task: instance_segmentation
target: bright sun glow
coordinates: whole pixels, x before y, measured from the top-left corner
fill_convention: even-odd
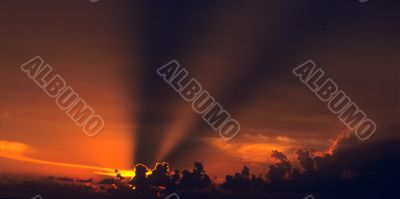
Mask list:
[[[82,169],[91,170],[96,174],[106,176],[115,176],[119,174],[123,177],[135,177],[135,170],[131,170],[127,169],[121,170],[114,169],[87,165],[58,162],[53,161],[41,160],[33,158],[27,157],[24,153],[29,149],[28,145],[22,143],[5,141],[0,141],[0,157],[15,160],[33,163],[65,167]],[[152,174],[152,169],[149,169],[147,166],[143,165],[147,168],[148,172],[147,171],[146,176]]]

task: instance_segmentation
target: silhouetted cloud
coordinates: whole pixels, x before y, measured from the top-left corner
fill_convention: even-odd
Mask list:
[[[311,151],[300,148],[299,149],[295,151],[296,156],[298,161],[305,171],[313,171],[314,169],[314,163],[312,157],[312,153]]]

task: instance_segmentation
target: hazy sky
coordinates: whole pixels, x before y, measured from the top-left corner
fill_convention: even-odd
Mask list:
[[[0,14],[1,33],[0,106],[0,141],[22,143],[29,147],[24,154],[36,159],[113,168],[129,168],[135,163],[151,164],[157,161],[167,161],[175,168],[189,168],[194,161],[203,161],[209,174],[221,176],[236,171],[246,163],[259,172],[265,171],[272,150],[278,150],[289,154],[288,158],[293,158],[293,151],[300,146],[321,151],[327,151],[334,141],[346,128],[334,114],[304,85],[291,72],[293,68],[310,59],[314,60],[363,111],[378,124],[377,133],[368,141],[391,138],[398,130],[399,52],[398,27],[394,24],[400,19],[393,15],[393,1],[371,1],[363,4],[355,0],[324,1],[310,0],[304,2],[278,1],[192,1],[188,2],[162,1],[122,1],[101,0],[95,3],[83,0],[58,2],[52,1],[1,1]],[[157,75],[156,69],[173,59],[178,60],[229,113],[241,123],[241,130],[238,137],[228,142],[223,141],[177,93]],[[20,70],[20,65],[35,56],[40,56],[105,120],[105,128],[97,137],[89,137],[67,117],[39,87]],[[0,172],[18,172],[71,175],[81,174],[81,170],[15,161],[1,158]]]

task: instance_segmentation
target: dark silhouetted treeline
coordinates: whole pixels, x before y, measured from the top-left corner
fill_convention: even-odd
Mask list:
[[[214,184],[206,173],[203,163],[195,162],[192,171],[170,171],[168,163],[158,163],[150,173],[147,166],[140,164],[135,165],[136,176],[131,179],[123,178],[116,169],[116,177],[99,181],[51,177],[39,180],[29,180],[17,183],[0,180],[0,198],[27,198],[39,194],[46,198],[73,198],[100,199],[111,198],[150,199],[162,198],[171,193],[176,193],[183,199],[220,199],[231,198],[235,199],[298,198],[311,194],[317,199],[326,198],[391,198],[398,194],[399,186],[399,150],[398,139],[373,142],[360,142],[350,137],[341,137],[329,152],[322,154],[316,154],[311,150],[300,148],[295,152],[297,164],[301,167],[296,169],[284,153],[277,151],[272,151],[272,157],[276,162],[270,165],[266,174],[252,174],[250,169],[245,165],[241,171],[225,177],[225,181],[221,184]]]

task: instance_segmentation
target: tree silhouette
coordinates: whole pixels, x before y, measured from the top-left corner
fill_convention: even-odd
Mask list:
[[[136,164],[138,165],[135,165],[135,171],[136,173],[129,183],[133,186],[135,191],[137,194],[137,198],[153,198],[153,196],[149,181],[146,176],[146,174],[149,170],[148,169],[145,165],[140,164]]]
[[[152,172],[152,174],[148,176],[149,181],[152,186],[158,186],[167,187],[171,185],[172,183],[172,181],[169,175],[169,164],[165,162],[161,163],[157,163],[155,168]]]
[[[180,187],[184,189],[200,189],[207,188],[211,183],[210,177],[208,176],[204,170],[203,164],[199,162],[195,162],[194,164],[194,168],[192,172],[186,170],[182,172],[182,177],[180,181]]]
[[[246,166],[244,166],[241,172],[241,173],[236,172],[234,176],[228,175],[225,179],[225,183],[220,187],[232,190],[247,190],[251,189],[253,190],[262,189],[265,183],[265,182],[262,177],[262,175],[257,176],[253,175],[250,178],[250,169]]]
[[[271,182],[272,183],[281,183],[284,178],[288,176],[291,171],[292,167],[290,162],[288,161],[286,156],[282,153],[278,151],[272,151],[272,153],[271,157],[277,160],[279,162],[272,165],[270,165],[269,168],[268,176],[267,176]]]

